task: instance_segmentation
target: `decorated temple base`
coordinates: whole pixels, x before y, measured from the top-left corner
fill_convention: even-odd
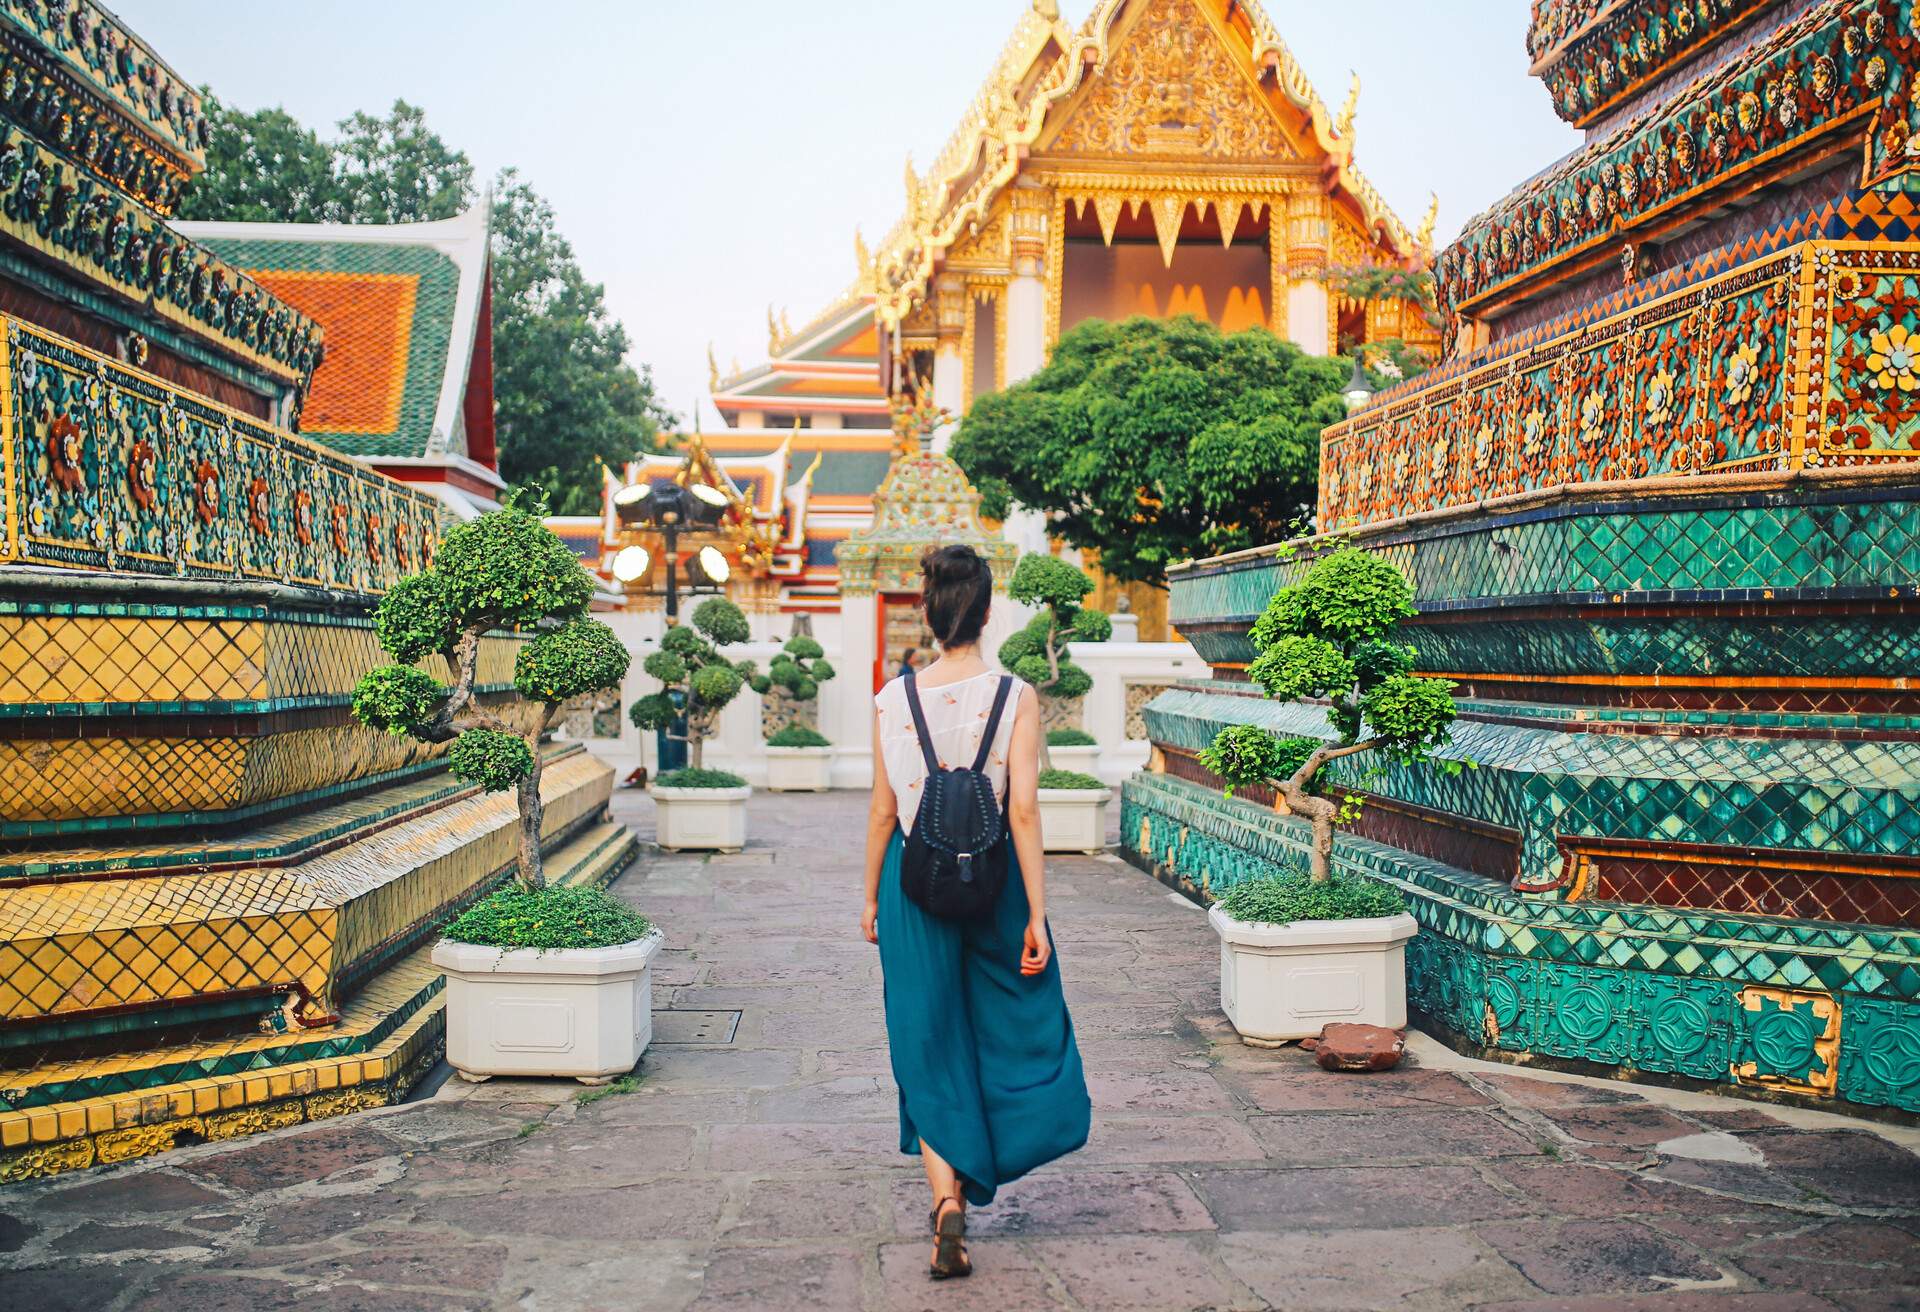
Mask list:
[[[1920,1111],[1920,936],[1855,926],[1632,906],[1548,902],[1527,898],[1494,880],[1344,833],[1336,839],[1336,861],[1399,887],[1422,930],[1407,948],[1409,1005],[1416,1023],[1466,1051],[1519,1062],[1548,1062],[1596,1073],[1722,1089],[1741,1095],[1830,1106],[1836,1097],[1858,1110]],[[1241,880],[1300,866],[1309,847],[1306,825],[1262,806],[1171,775],[1146,772],[1123,786],[1122,851],[1131,862],[1192,897],[1208,901]]]
[[[399,1101],[444,1049],[442,974],[427,961],[435,919],[393,939],[395,948],[352,994],[332,1023],[181,1040],[109,1055],[46,1061],[0,1073],[0,1183],[130,1159],[199,1141],[229,1138]],[[418,863],[402,872],[406,884],[449,879],[460,889],[451,905],[464,904],[511,874],[514,809],[510,794],[467,799],[343,848],[343,859],[392,859],[400,849],[418,853]],[[566,884],[606,884],[627,867],[636,851],[631,831],[604,818],[612,775],[576,748],[547,768],[548,878]],[[210,952],[189,960],[198,934],[187,931],[172,954],[162,959],[152,938],[125,958],[177,962],[188,975],[209,975],[219,967]],[[94,934],[73,950],[76,958],[109,952],[113,946]],[[263,931],[253,941],[264,944],[275,936]]]

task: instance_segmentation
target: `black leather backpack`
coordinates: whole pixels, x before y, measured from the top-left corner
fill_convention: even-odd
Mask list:
[[[1009,844],[1005,814],[984,769],[1010,692],[1012,677],[1002,675],[973,766],[965,769],[943,769],[931,742],[913,671],[904,673],[905,694],[928,771],[913,825],[905,840],[900,883],[906,896],[930,914],[950,920],[978,920],[990,915],[1007,878]]]

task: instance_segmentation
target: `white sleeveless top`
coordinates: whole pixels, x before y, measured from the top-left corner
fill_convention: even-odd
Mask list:
[[[1000,679],[1012,677],[994,669],[972,677],[937,687],[919,686],[920,699],[935,752],[943,768],[969,768],[977,755]],[[887,683],[874,697],[884,769],[898,801],[899,821],[903,830],[910,833],[927,773],[901,676]],[[1001,804],[1005,804],[1008,778],[1007,757],[1022,685],[1014,679],[984,769]]]

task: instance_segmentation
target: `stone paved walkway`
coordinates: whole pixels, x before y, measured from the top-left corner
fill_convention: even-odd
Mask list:
[[[1379,1076],[1328,1076],[1297,1052],[1243,1048],[1217,1012],[1217,948],[1201,914],[1117,860],[1062,859],[1050,877],[1056,932],[1097,1112],[1088,1148],[1009,1189],[975,1220],[975,1278],[929,1285],[921,1172],[897,1153],[875,952],[855,935],[863,797],[755,797],[752,848],[734,858],[648,857],[619,887],[667,930],[656,1004],[691,1014],[665,1017],[633,1090],[587,1101],[573,1083],[449,1084],[413,1105],[0,1193],[0,1306],[9,1309],[380,1309],[988,1309],[1443,1308],[1820,1310],[1920,1308],[1920,1134],[1700,1095],[1671,1095],[1460,1061],[1431,1043],[1417,1043],[1418,1066]],[[618,812],[651,837],[651,802],[623,795]]]

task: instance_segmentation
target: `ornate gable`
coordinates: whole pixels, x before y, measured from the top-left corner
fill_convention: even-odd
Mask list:
[[[1227,48],[1220,31],[1193,0],[1150,0],[1143,13],[1119,41],[1045,150],[1050,154],[1135,160],[1146,158],[1203,158],[1277,163],[1299,158],[1273,111],[1256,88],[1243,61]]]

